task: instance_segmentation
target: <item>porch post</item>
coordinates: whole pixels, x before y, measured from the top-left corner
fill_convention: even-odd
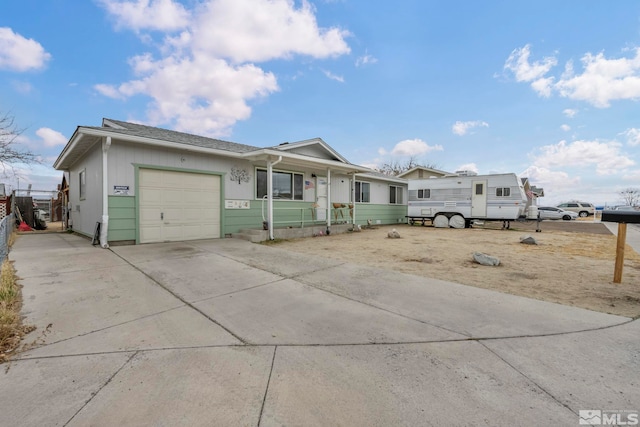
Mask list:
[[[331,171],[328,167],[327,172],[327,231],[330,232],[331,220],[331,213],[332,215],[331,208],[332,205],[331,200]]]
[[[267,190],[268,212],[268,231],[270,240],[274,240],[273,223],[273,172],[273,166],[277,164],[282,161],[282,156],[279,156],[277,160],[273,162],[269,159],[267,162]]]
[[[103,207],[103,211],[99,239],[101,248],[108,248],[108,227],[109,223],[108,204],[108,192],[109,188],[108,177],[108,153],[111,143],[111,137],[108,135],[102,145],[102,163],[103,171],[102,175],[103,187],[102,191],[103,201],[102,200]]]
[[[352,216],[352,224],[355,228],[356,224],[356,202],[355,204],[356,199],[355,195],[356,187],[356,175],[355,171],[352,175],[352,180],[351,185],[352,183],[351,194]]]

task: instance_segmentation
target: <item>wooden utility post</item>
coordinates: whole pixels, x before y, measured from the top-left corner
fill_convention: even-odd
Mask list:
[[[624,262],[624,254],[626,241],[627,223],[618,223],[618,231],[616,252],[616,256],[613,283],[621,283],[622,279]]]
[[[614,222],[618,223],[618,227],[615,266],[613,283],[621,283],[624,263],[624,254],[626,241],[627,225],[629,223],[640,223],[640,212],[620,211],[603,211],[602,216],[602,222]]]

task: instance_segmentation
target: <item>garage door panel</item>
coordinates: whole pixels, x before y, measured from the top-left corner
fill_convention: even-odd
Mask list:
[[[183,172],[141,169],[139,190],[140,200],[140,241],[144,243],[166,241],[177,241],[220,237],[220,192],[221,184],[219,176]],[[158,221],[162,213],[164,220]]]

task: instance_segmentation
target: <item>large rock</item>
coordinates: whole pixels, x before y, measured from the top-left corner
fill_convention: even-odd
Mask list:
[[[500,260],[498,258],[485,254],[477,252],[476,251],[473,255],[474,261],[482,265],[491,266],[497,266],[500,264]]]
[[[388,238],[400,238],[400,235],[396,229],[395,228],[388,232]]]
[[[537,245],[537,241],[533,237],[529,235],[525,235],[520,238],[520,243],[525,244],[533,245]]]

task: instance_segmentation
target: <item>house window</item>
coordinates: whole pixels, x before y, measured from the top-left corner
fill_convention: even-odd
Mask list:
[[[304,178],[303,174],[290,172],[277,171],[273,171],[273,199],[298,200],[303,200]],[[267,170],[261,169],[257,169],[256,176],[256,192],[257,198],[261,199],[267,195]]]
[[[364,182],[356,181],[355,186],[355,194],[356,202],[369,203],[370,201],[370,183]]]
[[[86,197],[86,169],[83,169],[79,174],[79,199],[83,201]]]
[[[390,186],[390,194],[389,203],[392,204],[402,204],[403,202],[403,188],[398,186]]]
[[[502,188],[498,187],[500,188],[496,188],[496,196],[499,197],[509,197],[510,195],[510,187],[506,187]]]
[[[430,189],[420,189],[418,190],[417,191],[417,198],[420,199],[429,199],[430,197]]]

